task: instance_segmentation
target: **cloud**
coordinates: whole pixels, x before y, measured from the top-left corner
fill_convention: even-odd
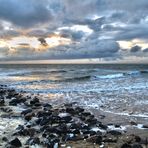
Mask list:
[[[45,39],[43,38],[38,38],[38,41],[40,41],[41,45],[45,46],[49,46],[48,45]]]
[[[29,44],[19,44],[17,48],[15,48],[15,54],[10,54],[5,57],[5,60],[29,60],[34,59],[38,60],[49,59],[72,59],[83,58],[81,59],[88,58],[103,58],[112,57],[116,57],[119,50],[119,46],[118,43],[112,40],[100,40],[96,39],[96,40],[83,41],[82,43],[74,43],[70,45],[64,45],[52,48],[50,48],[45,51],[38,51],[31,47],[30,46]]]
[[[68,38],[70,38],[75,41],[79,41],[85,36],[85,32],[81,31],[70,30],[68,29],[64,29],[60,31],[60,33],[61,37]]]
[[[135,52],[137,52],[141,50],[141,47],[137,45],[135,46],[133,46],[130,51],[134,53]]]
[[[125,49],[126,54],[123,54],[120,50],[120,48],[117,42],[120,41],[126,41],[131,42],[135,39],[140,40],[147,40],[148,36],[148,0],[135,0],[129,3],[129,0],[86,0],[82,2],[79,0],[70,1],[70,0],[11,0],[0,0],[0,37],[5,38],[23,35],[36,37],[44,47],[44,48],[48,48],[46,40],[52,34],[59,34],[59,36],[69,39],[72,41],[69,45],[61,45],[57,47],[38,52],[30,47],[29,45],[20,45],[16,51],[17,55],[10,55],[5,58],[10,59],[25,58],[30,53],[29,59],[33,59],[70,58],[111,58],[124,57],[134,55],[141,57],[148,51],[146,49],[141,52],[141,47],[146,48],[148,47],[135,43],[131,45],[140,45],[132,47],[130,51]],[[79,28],[83,26],[84,30]],[[85,30],[91,30],[89,33]]]
[[[147,51],[148,53],[148,48],[147,48],[142,51],[146,53]]]
[[[47,0],[42,0],[37,2],[36,0],[10,0],[8,1],[4,0],[0,0],[0,19],[10,22],[15,25],[23,27],[31,27],[38,24],[47,22],[48,21],[52,19],[50,12],[47,8],[46,6],[47,2]]]
[[[9,52],[9,48],[5,46],[6,47],[0,47],[0,58],[5,58],[3,57],[7,56],[8,52]]]

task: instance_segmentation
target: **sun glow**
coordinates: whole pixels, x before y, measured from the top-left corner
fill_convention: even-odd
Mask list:
[[[6,47],[10,45],[8,44],[7,43],[7,42],[3,40],[0,40],[0,47]]]
[[[62,37],[61,36],[57,34],[52,34],[54,35],[49,35],[46,39],[45,37],[45,42],[48,44],[46,45],[41,44],[41,43],[38,39],[37,37],[31,37],[25,36],[15,37],[11,39],[4,40],[0,40],[0,47],[8,47],[10,51],[12,54],[15,53],[16,48],[17,49],[24,48],[28,49],[26,48],[35,49],[33,50],[39,52],[47,50],[50,48],[53,48],[60,45],[67,45],[71,43],[72,42],[71,39],[66,38]]]
[[[137,45],[141,47],[143,48],[141,49],[148,48],[148,43],[145,43],[147,42],[142,40],[136,39],[129,41],[118,41],[119,44],[122,49],[129,49],[134,46]]]

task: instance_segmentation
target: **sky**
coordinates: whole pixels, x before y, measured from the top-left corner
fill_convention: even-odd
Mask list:
[[[0,62],[7,62],[38,61],[51,61],[53,62],[59,60],[68,62],[69,61],[105,62],[144,63],[148,63],[148,0],[126,0],[82,0],[84,1],[76,0],[0,0]]]

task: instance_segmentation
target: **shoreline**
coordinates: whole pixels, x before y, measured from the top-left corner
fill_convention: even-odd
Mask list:
[[[111,147],[121,147],[123,148],[129,146],[133,147],[137,145],[138,146],[144,147],[148,146],[148,140],[147,142],[148,134],[148,125],[139,124],[132,120],[127,124],[128,119],[124,122],[126,126],[121,125],[124,123],[113,121],[110,120],[118,117],[110,113],[104,113],[99,110],[95,110],[93,109],[87,110],[76,103],[72,102],[56,106],[50,103],[50,99],[48,103],[46,103],[37,95],[32,96],[24,95],[25,92],[18,92],[13,89],[8,88],[6,85],[0,85],[0,112],[1,110],[0,118],[4,126],[0,125],[0,131],[1,135],[3,135],[0,139],[1,147],[7,147],[5,148],[14,147],[29,147],[37,146],[42,148],[47,147],[51,148],[66,147],[70,146],[76,148],[81,145],[81,147]],[[6,132],[5,121],[7,121],[9,127],[9,122],[16,124],[11,130]]]

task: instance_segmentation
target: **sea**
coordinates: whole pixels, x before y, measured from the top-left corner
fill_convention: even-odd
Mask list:
[[[67,102],[77,102],[81,106],[86,108],[97,109],[107,112],[115,114],[131,115],[135,116],[143,117],[148,119],[148,64],[74,64],[76,65],[68,64],[52,64],[54,65],[48,64],[0,64],[0,84],[6,84],[9,88],[14,88],[18,91],[24,91],[30,94],[35,94],[40,95],[42,100],[49,102],[60,104]]]

